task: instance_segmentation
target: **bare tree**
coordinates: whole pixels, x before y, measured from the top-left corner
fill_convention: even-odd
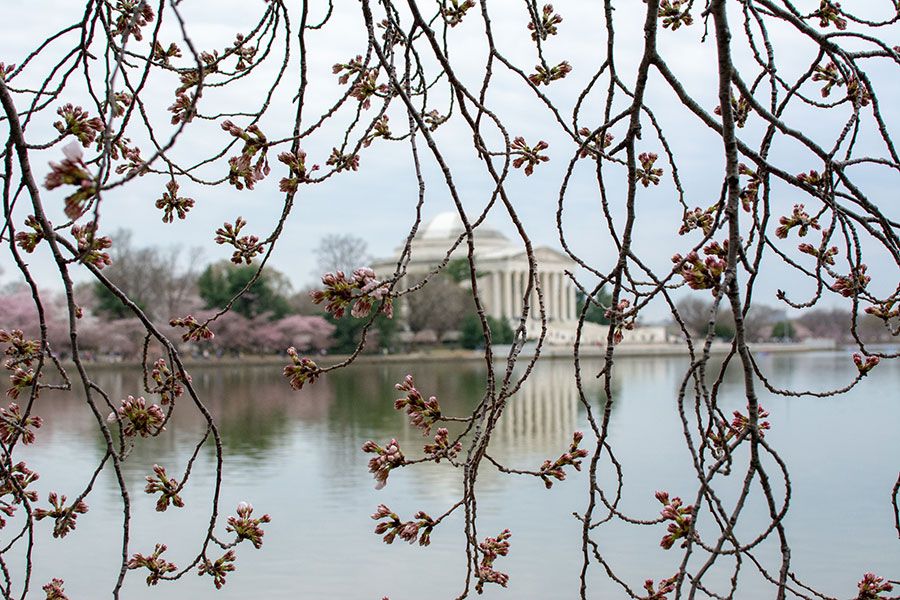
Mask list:
[[[314,252],[316,259],[316,267],[314,273],[317,279],[324,273],[333,273],[339,271],[350,273],[355,269],[369,264],[372,260],[367,251],[367,242],[360,237],[350,234],[329,234],[322,237]]]
[[[434,332],[437,340],[441,341],[447,332],[459,329],[465,316],[473,312],[473,308],[469,293],[458,283],[446,276],[442,276],[434,279],[426,286],[410,295],[406,299],[408,310],[406,317],[407,323],[412,331],[417,332],[430,330]]]

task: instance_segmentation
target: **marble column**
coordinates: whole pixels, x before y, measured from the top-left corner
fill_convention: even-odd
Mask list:
[[[557,270],[556,277],[556,286],[554,292],[554,298],[556,306],[556,311],[557,319],[561,321],[566,321],[564,301],[564,293],[566,282],[565,276],[563,272]]]
[[[567,287],[567,300],[568,308],[569,320],[574,320],[576,317],[576,300],[575,287],[570,284]]]
[[[549,305],[550,307],[548,311],[554,320],[555,321],[561,321],[561,313],[559,303],[561,275],[558,271],[551,272],[551,284],[549,292],[550,300]]]
[[[520,311],[519,303],[521,294],[520,289],[519,271],[511,271],[510,275],[511,285],[510,293],[511,295],[511,315],[515,318],[517,318]]]
[[[492,284],[490,314],[495,318],[500,319],[502,316],[501,282],[501,274],[499,271],[495,271],[490,274]]]

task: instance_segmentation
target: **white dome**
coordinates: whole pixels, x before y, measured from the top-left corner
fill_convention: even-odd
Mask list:
[[[424,228],[421,234],[421,238],[427,240],[447,240],[455,238],[459,236],[465,232],[465,227],[458,213],[451,211],[437,214]],[[475,230],[478,238],[498,238],[505,239],[505,237],[496,230],[484,222]]]

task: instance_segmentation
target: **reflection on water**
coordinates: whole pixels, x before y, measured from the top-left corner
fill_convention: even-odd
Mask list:
[[[272,515],[262,550],[239,546],[237,568],[217,594],[210,578],[192,575],[166,589],[147,588],[140,573],[129,574],[123,597],[260,598],[416,599],[456,597],[465,573],[461,521],[455,514],[434,532],[431,547],[385,546],[372,532],[371,512],[382,501],[404,517],[420,509],[438,515],[460,498],[460,473],[444,463],[394,471],[385,490],[376,491],[360,447],[367,438],[381,443],[395,436],[409,458],[417,458],[426,439],[393,409],[394,387],[411,366],[368,364],[330,375],[296,393],[291,391],[276,367],[195,368],[192,380],[219,424],[226,456],[222,505],[227,515],[241,499]],[[794,491],[787,527],[794,546],[794,571],[835,596],[850,596],[862,573],[870,570],[895,577],[900,558],[888,496],[897,475],[900,371],[889,363],[875,370],[860,388],[841,398],[762,398],[774,427],[766,436],[791,466]],[[587,506],[586,474],[574,472],[548,492],[538,479],[505,476],[486,465],[478,480],[479,537],[494,535],[507,526],[513,531],[512,552],[496,566],[511,575],[510,590],[486,589],[485,598],[535,599],[576,598],[580,565],[580,524],[571,515]],[[627,358],[615,363],[610,440],[624,475],[623,509],[634,517],[651,519],[659,510],[652,492],[661,488],[686,496],[696,487],[674,401],[687,362],[679,358]],[[169,544],[169,558],[180,565],[190,561],[206,525],[216,464],[211,443],[203,447],[184,496],[187,508],[154,513],[154,499],[143,493],[144,478],[157,462],[173,473],[182,469],[205,430],[205,420],[190,402],[182,401],[162,437],[137,441],[124,470],[134,508],[131,552],[149,552],[157,541]],[[574,430],[588,428],[569,361],[542,361],[517,395],[511,398],[491,444],[491,455],[510,467],[533,470],[565,449]],[[103,472],[73,535],[54,541],[46,521],[37,525],[35,584],[63,576],[70,598],[104,598],[113,587],[120,548],[121,503],[114,476]],[[37,443],[21,454],[42,476],[36,487],[43,501],[50,490],[76,495],[105,451],[92,415],[75,393],[43,395],[35,412],[46,419]],[[598,531],[600,547],[618,573],[637,589],[648,576],[657,579],[673,573],[678,557],[659,548],[662,526],[638,528],[611,524]],[[424,363],[414,365],[415,384],[425,395],[437,394],[446,415],[466,415],[482,398],[486,375],[481,363]],[[823,388],[842,385],[852,377],[852,364],[844,354],[760,357],[760,364],[778,386]],[[120,369],[97,372],[95,379],[115,400],[140,391],[140,370]],[[744,407],[740,374],[731,371],[723,380],[720,402],[725,413]],[[597,362],[583,364],[586,398],[599,413],[605,400]],[[752,500],[745,511],[747,534],[765,520],[766,506]],[[747,585],[742,598],[768,597],[746,565]],[[594,565],[594,590],[620,597]],[[604,490],[615,489],[606,461],[597,473]],[[772,558],[778,549],[764,543],[757,552],[762,559]]]

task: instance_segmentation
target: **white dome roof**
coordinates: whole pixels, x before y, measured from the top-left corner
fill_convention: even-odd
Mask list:
[[[422,239],[429,240],[446,240],[453,239],[461,235],[465,232],[465,227],[460,216],[457,212],[450,211],[437,214],[424,228],[421,234]],[[475,231],[478,238],[498,238],[505,239],[505,237],[486,223],[482,222]]]

